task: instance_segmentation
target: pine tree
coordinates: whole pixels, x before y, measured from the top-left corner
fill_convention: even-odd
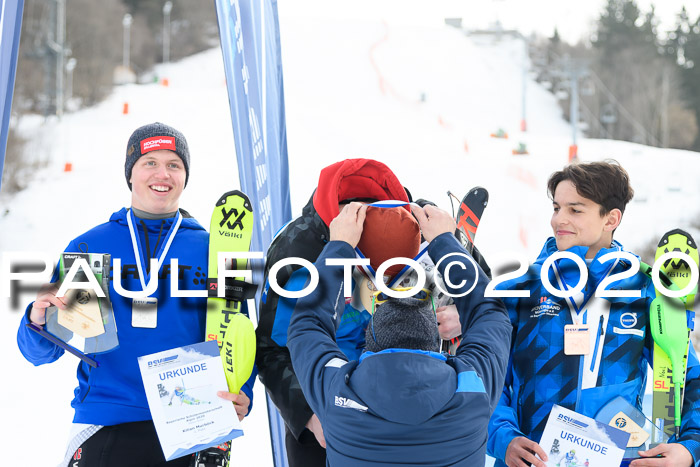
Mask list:
[[[672,57],[681,67],[685,61],[683,53],[684,47],[691,29],[690,20],[686,8],[682,7],[681,11],[677,16],[675,29],[668,34],[664,49],[664,54]]]
[[[637,26],[642,15],[634,0],[608,0],[607,4],[598,21],[596,38],[592,43],[601,53],[603,63],[607,66],[613,66],[620,52],[632,49],[645,52],[651,58],[657,55],[659,46],[657,36],[658,21],[653,5],[649,12],[644,15],[642,24]]]
[[[644,31],[635,25],[640,16],[640,11],[634,0],[608,0],[607,4],[598,21],[597,36],[593,43],[594,46],[601,51],[603,63],[613,63],[615,57],[619,51],[628,49],[644,42],[645,35]]]
[[[592,65],[595,72],[614,96],[619,105],[624,109],[625,114],[634,116],[633,121],[628,118],[618,120],[609,130],[614,139],[643,142],[657,145],[660,116],[658,89],[663,79],[663,73],[659,64],[660,57],[657,36],[657,19],[653,8],[643,16],[634,0],[608,0],[606,5],[598,21],[596,37],[593,44],[598,53],[596,61]],[[600,95],[597,107],[602,109],[608,102],[608,97]]]

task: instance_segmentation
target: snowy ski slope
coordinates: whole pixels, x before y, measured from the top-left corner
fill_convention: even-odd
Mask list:
[[[526,85],[528,133],[520,133],[523,45],[514,39],[471,38],[437,21],[417,21],[418,16],[363,16],[346,5],[344,10],[319,7],[314,14],[281,1],[280,14],[293,212],[298,214],[314,188],[321,168],[347,157],[367,157],[386,162],[415,196],[430,199],[449,211],[448,188],[460,196],[473,185],[485,186],[492,198],[479,228],[477,244],[488,259],[515,251],[533,259],[549,232],[551,206],[544,187],[549,174],[566,164],[571,129],[562,119],[554,97],[531,80]],[[239,187],[221,54],[217,48],[155,70],[158,76],[169,80],[167,87],[158,84],[122,86],[97,107],[65,116],[61,122],[29,117],[22,122],[22,134],[29,139],[27,156],[47,160],[49,166],[38,171],[30,187],[13,197],[0,194],[0,252],[37,250],[57,255],[74,236],[100,223],[131,200],[122,174],[126,140],[135,127],[156,120],[175,126],[187,136],[191,151],[191,177],[180,204],[207,227],[213,202],[225,191]],[[26,466],[53,466],[62,458],[72,416],[69,404],[75,384],[76,359],[68,354],[52,365],[34,368],[18,352],[15,335],[22,311],[34,294],[24,293],[0,301],[0,338],[3,354],[3,382],[0,388],[0,406],[7,424],[2,444]],[[674,226],[689,229],[697,217],[700,185],[696,183],[700,159],[695,153],[581,138],[578,149],[584,161],[615,157],[630,173],[636,194],[615,237],[632,250],[640,248]],[[258,383],[254,411],[242,424],[246,435],[234,441],[235,465],[271,465],[263,389]],[[521,141],[526,143],[531,155],[515,156],[510,151]],[[510,134],[506,141],[488,135],[501,127]],[[72,172],[62,172],[65,162],[73,163]],[[129,114],[122,114],[123,103],[129,103]]]

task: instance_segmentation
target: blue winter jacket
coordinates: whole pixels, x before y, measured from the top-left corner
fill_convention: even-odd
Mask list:
[[[335,342],[335,331],[344,309],[343,286],[343,267],[325,265],[326,258],[355,258],[353,247],[344,242],[334,241],[327,244],[315,265],[319,272],[320,282],[314,292],[298,301],[289,327],[288,344],[294,368],[308,402],[321,421],[326,441],[327,463],[334,466],[389,465],[484,466],[488,420],[501,392],[510,341],[511,328],[503,305],[499,299],[482,298],[487,279],[480,269],[476,270],[464,257],[454,257],[461,266],[451,267],[451,283],[460,284],[465,280],[468,288],[478,278],[476,288],[470,294],[454,299],[460,315],[464,337],[455,357],[446,357],[437,353],[399,349],[388,349],[378,353],[365,352],[359,361],[348,361]],[[467,254],[452,234],[444,234],[431,241],[428,254],[436,261],[451,253]],[[444,273],[447,260],[438,267]]]
[[[101,425],[111,425],[151,419],[137,359],[141,356],[203,341],[205,333],[206,298],[172,298],[170,291],[170,259],[179,259],[179,290],[205,290],[208,256],[208,233],[194,218],[184,217],[159,272],[158,290],[154,295],[157,299],[157,326],[153,329],[131,327],[131,300],[115,293],[112,280],[109,287],[109,295],[113,308],[120,346],[114,350],[94,356],[100,365],[95,369],[80,360],[77,372],[78,384],[71,404],[75,411],[74,422]],[[77,252],[108,253],[122,261],[122,287],[128,291],[142,290],[127,222],[128,209],[124,208],[112,215],[109,221],[90,230],[71,241],[65,252]],[[25,358],[35,365],[50,363],[62,356],[65,351],[25,327],[32,304],[29,304],[18,331],[18,346]],[[174,219],[144,220],[148,228],[150,250],[158,250]],[[136,219],[142,250],[145,251],[146,242],[140,219]],[[252,401],[253,374],[243,389]]]
[[[498,459],[495,466],[503,466],[507,447],[514,437],[521,436],[539,442],[553,404],[557,404],[587,416],[594,418],[603,406],[617,396],[621,396],[630,404],[641,410],[648,368],[652,364],[653,342],[648,324],[649,306],[656,295],[652,281],[643,273],[611,282],[606,289],[641,290],[641,296],[636,298],[595,297],[594,293],[604,279],[630,269],[630,263],[626,260],[601,262],[597,259],[608,253],[624,250],[617,241],[608,249],[602,249],[587,267],[586,287],[572,300],[553,296],[542,285],[540,274],[544,261],[557,251],[555,238],[549,238],[538,258],[525,275],[502,284],[497,289],[529,291],[529,298],[504,298],[513,328],[512,349],[503,393],[489,424],[488,454]],[[700,458],[700,370],[696,354],[691,345],[689,354],[680,442],[688,449],[697,463]],[[574,324],[574,319],[579,324],[588,324],[592,335],[589,355],[564,355],[564,325]],[[580,279],[579,268],[570,259],[557,260],[548,271],[548,277],[553,287],[561,290],[573,288]],[[587,247],[574,247],[566,250],[585,260]]]

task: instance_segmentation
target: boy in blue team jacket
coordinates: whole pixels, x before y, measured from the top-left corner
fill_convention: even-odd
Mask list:
[[[326,265],[326,258],[355,258],[354,246],[360,241],[367,206],[354,202],[347,205],[330,224],[330,240],[316,262],[320,280],[316,289],[307,296],[298,300],[290,323],[287,343],[294,368],[308,403],[324,427],[328,464],[336,466],[387,465],[484,466],[487,422],[501,391],[510,340],[511,327],[502,303],[497,299],[482,297],[488,280],[485,274],[467,259],[468,254],[454,237],[455,225],[449,214],[433,206],[412,207],[424,237],[430,243],[428,253],[435,262],[449,255],[438,267],[443,276],[448,263],[453,263],[447,283],[460,284],[461,289],[447,288],[454,295],[465,292],[477,281],[474,291],[455,299],[464,337],[455,357],[440,355],[437,324],[431,298],[390,300],[376,308],[366,332],[367,351],[356,361],[348,362],[335,341],[335,332],[345,306],[343,267]]]
[[[554,236],[548,239],[539,257],[526,275],[503,284],[502,289],[529,291],[529,298],[504,298],[513,328],[512,349],[503,393],[489,424],[488,453],[497,458],[496,466],[522,467],[529,466],[544,467],[547,455],[538,444],[553,403],[594,418],[600,409],[617,396],[621,396],[631,405],[641,409],[648,367],[652,361],[653,342],[648,324],[649,306],[656,293],[651,279],[640,273],[612,284],[616,289],[641,291],[640,298],[596,297],[595,292],[605,278],[630,269],[630,261],[619,258],[602,262],[597,260],[606,254],[624,251],[621,244],[613,240],[613,232],[619,225],[625,208],[633,195],[626,170],[611,161],[569,165],[549,178],[548,189],[554,209],[551,221]],[[700,414],[698,410],[700,395],[700,368],[696,354],[690,346],[680,438],[639,453],[644,458],[633,461],[632,466],[662,466],[685,467],[698,464],[700,457]],[[574,289],[580,278],[579,268],[570,259],[559,259],[545,272],[541,266],[550,255],[566,251],[587,262],[588,275],[584,289],[570,298],[559,298],[549,293],[542,284],[541,275],[546,273],[553,287],[562,290]],[[566,325],[587,325],[588,351],[565,352],[565,329]]]
[[[92,467],[189,466],[190,458],[183,457],[166,463],[151,418],[137,360],[141,356],[203,341],[205,332],[206,297],[172,297],[169,266],[171,257],[179,260],[179,290],[204,290],[208,253],[208,234],[200,224],[179,206],[180,197],[188,181],[190,157],[186,138],[177,130],[161,123],[153,123],[135,129],[127,145],[125,164],[126,181],[131,191],[131,209],[124,208],[113,214],[109,220],[74,239],[66,248],[67,252],[109,253],[122,261],[122,277],[113,277],[128,291],[143,290],[143,281],[136,271],[158,276],[158,289],[152,296],[156,304],[148,324],[132,319],[132,300],[116,293],[110,280],[109,293],[119,337],[120,347],[98,356],[99,366],[93,369],[82,361],[77,368],[78,386],[71,404],[75,411],[72,440],[66,454],[73,457],[70,467]],[[46,307],[67,308],[63,297],[56,297],[58,283],[46,285],[24,315],[18,331],[18,346],[25,358],[35,365],[54,362],[64,354],[63,349],[27,329],[26,323],[44,326]],[[253,374],[239,394],[220,392],[219,396],[233,402],[240,420],[249,412],[254,379]],[[160,271],[149,271],[150,258],[161,258]]]

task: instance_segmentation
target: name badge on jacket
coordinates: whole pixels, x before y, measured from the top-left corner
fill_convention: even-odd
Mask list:
[[[574,324],[570,325],[565,325],[564,330],[564,353],[567,355],[587,355],[590,351],[589,329],[588,325],[579,325]]]
[[[133,299],[132,304],[132,327],[139,328],[155,328],[157,325],[157,298],[153,297],[147,297],[145,298]]]

